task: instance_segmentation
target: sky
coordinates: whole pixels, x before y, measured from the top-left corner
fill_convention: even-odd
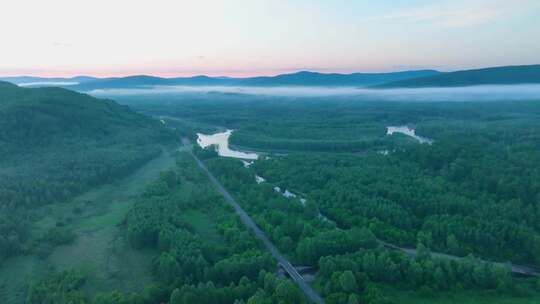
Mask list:
[[[358,72],[381,72],[429,68],[446,71],[494,66],[540,63],[540,0],[325,0],[147,0],[0,0],[0,27],[2,31],[0,50],[0,76],[64,76],[87,75],[103,77],[148,74],[165,77],[198,75],[225,76],[273,75],[302,70],[345,73]]]

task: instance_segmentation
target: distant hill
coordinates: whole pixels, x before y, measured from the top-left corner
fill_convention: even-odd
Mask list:
[[[173,85],[184,85],[188,86],[203,85],[232,85],[237,82],[238,79],[232,78],[217,78],[205,76],[170,78],[166,78],[144,75],[133,76],[114,78],[107,78],[81,83],[75,86],[71,87],[72,88],[79,91],[88,91],[96,89],[125,88],[134,88],[148,86],[156,86],[160,85],[164,86]]]
[[[431,70],[422,70],[418,71],[410,71],[390,73],[364,73],[342,74],[330,74],[310,72],[300,72],[289,74],[284,74],[275,76],[242,78],[218,77],[201,76],[172,78],[164,78],[149,76],[132,76],[120,78],[104,79],[83,83],[74,87],[74,89],[85,91],[94,89],[113,88],[127,88],[156,85],[212,86],[212,85],[219,86],[364,86],[384,83],[390,81],[421,77],[439,74],[439,72]]]
[[[242,79],[241,84],[252,86],[285,86],[289,85],[294,86],[364,86],[383,83],[390,81],[394,81],[413,78],[437,75],[441,73],[433,70],[418,70],[416,71],[411,71],[384,73],[360,73],[344,74],[330,73],[330,74],[305,71],[290,74],[286,74],[269,77],[257,77]]]
[[[417,71],[410,71],[386,73],[363,73],[343,74],[331,73],[329,74],[304,71],[295,73],[264,77],[255,77],[241,78],[200,76],[188,77],[166,78],[144,75],[138,75],[125,77],[109,78],[97,78],[85,77],[63,78],[12,77],[2,79],[18,84],[24,84],[33,83],[39,86],[60,86],[79,91],[90,91],[96,89],[125,88],[134,88],[148,86],[156,86],[160,85],[165,86],[175,85],[194,86],[366,86],[380,84],[393,81],[436,75],[441,73],[433,70],[419,70]],[[70,84],[62,84],[62,82],[68,83]]]
[[[0,90],[16,90],[18,88],[17,85],[14,84],[9,82],[0,81]]]
[[[525,65],[521,66],[508,66],[459,71],[439,74],[425,77],[415,78],[389,82],[374,86],[378,88],[401,88],[430,87],[454,87],[463,86],[486,85],[499,85],[522,84],[540,83],[540,65]]]
[[[35,87],[50,86],[63,87],[78,91],[86,92],[97,89],[126,88],[139,88],[147,86],[256,86],[264,87],[279,86],[334,86],[371,87],[376,88],[450,87],[495,84],[509,84],[540,83],[540,65],[526,65],[522,66],[508,66],[450,72],[441,72],[434,70],[423,70],[382,73],[354,73],[350,74],[328,73],[321,73],[305,71],[274,76],[249,77],[245,78],[199,76],[189,77],[164,78],[146,75],[137,75],[125,77],[101,78],[82,76],[70,78],[48,78],[23,76],[19,77],[6,77],[0,79],[24,86]]]

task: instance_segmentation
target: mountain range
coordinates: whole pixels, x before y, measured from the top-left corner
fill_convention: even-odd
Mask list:
[[[497,85],[520,84],[529,84],[540,83],[540,65],[523,65],[521,66],[514,66],[496,67],[443,73],[422,77],[398,80],[376,85],[377,88],[408,88],[431,87],[457,87],[479,85]]]
[[[355,73],[349,74],[323,73],[304,71],[288,74],[242,78],[202,76],[166,78],[144,75],[129,76],[125,77],[99,78],[84,76],[80,76],[69,78],[50,78],[25,76],[0,78],[0,80],[11,82],[23,86],[59,86],[85,92],[97,89],[126,88],[133,88],[149,86],[258,86],[262,87],[279,86],[325,86],[330,87],[343,86],[352,87],[391,88],[440,87],[455,87],[462,86],[536,83],[540,83],[540,65],[524,65],[520,66],[508,66],[450,72],[442,72],[434,70],[420,70],[384,73]]]

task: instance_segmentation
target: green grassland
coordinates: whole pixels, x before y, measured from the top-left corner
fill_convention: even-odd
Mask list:
[[[24,301],[27,287],[33,282],[37,281],[50,271],[78,270],[87,276],[83,289],[88,294],[118,290],[127,292],[141,290],[153,280],[149,272],[151,260],[155,253],[151,250],[133,250],[126,240],[121,225],[134,200],[147,185],[158,177],[160,172],[174,166],[174,157],[165,150],[161,155],[148,163],[131,175],[119,181],[95,188],[80,195],[70,201],[48,205],[35,210],[34,215],[37,220],[32,224],[32,237],[37,239],[50,229],[60,225],[74,234],[74,239],[69,243],[55,247],[37,248],[37,254],[17,257],[5,261],[0,268],[0,303],[20,303]]]

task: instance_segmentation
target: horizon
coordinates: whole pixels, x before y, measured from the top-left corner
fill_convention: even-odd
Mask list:
[[[257,74],[248,74],[232,72],[225,74],[217,72],[209,72],[205,74],[198,73],[182,72],[175,74],[166,74],[162,75],[158,73],[137,73],[136,71],[132,73],[114,72],[110,74],[96,74],[96,75],[88,73],[77,74],[72,73],[62,74],[56,74],[50,75],[37,73],[31,74],[18,74],[8,75],[0,74],[0,78],[25,77],[48,78],[65,78],[88,77],[99,78],[99,79],[144,76],[164,78],[176,78],[207,77],[218,78],[222,77],[227,78],[241,78],[264,77],[273,77],[281,75],[302,73],[303,72],[325,74],[339,74],[343,75],[358,74],[373,74],[392,73],[407,72],[427,70],[432,70],[440,72],[451,72],[463,70],[464,69],[446,70],[427,67],[423,68],[419,68],[384,70],[369,70],[365,71],[353,70],[348,71],[338,70],[319,70],[297,69],[283,70],[283,72],[272,72]],[[479,69],[497,67],[503,67],[501,66],[488,66],[472,68],[470,69]],[[519,66],[522,64],[516,64],[514,65],[505,65],[508,66]],[[537,65],[533,63],[528,65]]]
[[[163,76],[152,74],[116,74],[108,76],[97,76],[86,74],[78,74],[63,76],[44,76],[40,74],[34,75],[28,75],[24,74],[18,75],[0,75],[0,78],[21,78],[26,77],[33,78],[68,78],[68,79],[80,77],[87,77],[99,79],[117,78],[136,77],[152,77],[168,79],[181,78],[210,77],[208,78],[239,78],[272,77],[302,73],[334,74],[342,75],[363,74],[376,74],[408,72],[412,72],[426,70],[431,70],[443,73],[482,69],[497,68],[510,67],[534,65],[540,65],[540,63],[533,63],[527,65],[517,64],[498,66],[490,66],[467,69],[451,70],[443,70],[431,68],[387,71],[360,71],[344,73],[336,72],[323,72],[311,70],[293,70],[293,71],[275,74],[259,74],[244,76],[232,76],[219,74],[215,75],[203,74],[182,74]]]
[[[540,0],[51,0],[6,0],[0,11],[0,28],[4,28],[0,50],[0,304],[84,303],[89,304],[159,303],[168,304],[360,304],[433,303],[540,304],[540,38]]]
[[[11,77],[20,75],[46,77],[72,77],[78,75],[97,77],[119,77],[142,74],[163,77],[186,77],[198,75],[236,77],[271,76],[305,70],[324,73],[385,72],[428,69],[443,71],[463,70],[494,66],[537,64],[540,51],[540,42],[530,37],[540,37],[540,2],[532,0],[505,1],[501,0],[439,1],[416,0],[408,1],[349,2],[303,1],[287,2],[238,0],[233,2],[189,1],[174,1],[158,0],[150,3],[121,0],[113,2],[98,0],[88,3],[76,1],[58,0],[52,3],[32,0],[22,0],[8,3],[0,22],[1,28],[12,29],[5,32],[0,59],[0,76]]]

